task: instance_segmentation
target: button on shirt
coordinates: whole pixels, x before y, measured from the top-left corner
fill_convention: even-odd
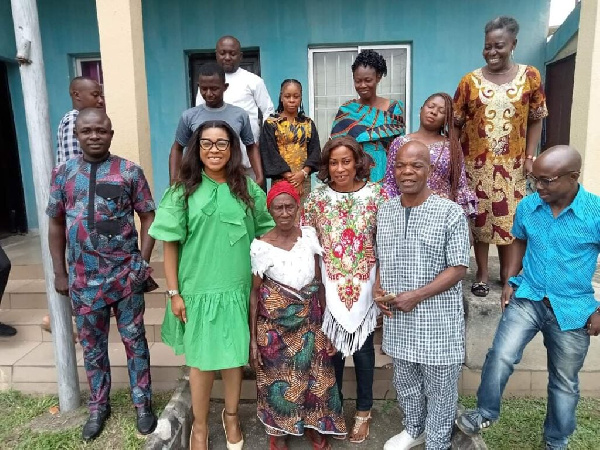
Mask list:
[[[468,267],[470,246],[467,220],[461,207],[454,202],[431,194],[426,201],[420,205],[409,209],[402,206],[400,197],[396,197],[381,205],[377,215],[377,232],[376,239],[379,258],[381,287],[387,292],[396,294],[418,289],[432,282],[438,275],[449,267],[462,266]],[[416,363],[436,365],[462,364],[464,357],[464,319],[462,283],[458,282],[447,290],[424,300],[408,313],[393,309],[393,317],[384,317],[383,349],[389,356]]]
[[[81,157],[73,158],[53,170],[49,202],[46,212],[51,218],[66,217],[67,252],[70,292],[75,314],[84,314],[111,304],[139,291],[150,274],[150,268],[141,256],[134,221],[134,212],[149,212],[154,210],[155,206],[147,181],[141,168],[133,163],[117,156],[110,155],[105,161],[93,163],[87,162]]]
[[[588,192],[580,184],[578,192],[572,203],[555,218],[549,205],[541,199],[537,193],[528,196],[518,204],[511,233],[517,238],[528,242],[523,260],[523,269],[520,275],[510,278],[509,283],[517,288],[514,297],[540,301],[546,296],[550,301],[561,330],[565,331],[584,327],[589,317],[600,304],[594,297],[594,290],[591,283],[596,267],[600,246],[600,197]]]

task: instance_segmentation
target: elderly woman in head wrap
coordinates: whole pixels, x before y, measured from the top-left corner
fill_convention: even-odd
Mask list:
[[[287,180],[274,184],[267,197],[268,208],[276,223],[275,228],[251,244],[251,262],[254,279],[250,299],[251,363],[257,374],[258,409],[257,414],[270,436],[270,449],[286,449],[286,435],[303,435],[305,428],[315,450],[331,448],[325,436],[329,434],[343,438],[346,434],[341,402],[330,357],[335,351],[321,330],[324,303],[323,288],[320,282],[319,257],[322,251],[314,227],[297,227],[296,222],[300,199],[297,191]]]

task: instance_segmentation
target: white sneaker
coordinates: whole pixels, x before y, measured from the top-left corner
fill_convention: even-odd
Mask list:
[[[417,446],[418,445],[425,443],[426,437],[424,432],[416,438],[412,438],[406,430],[405,430],[389,439],[385,444],[383,448],[385,450],[407,450]]]

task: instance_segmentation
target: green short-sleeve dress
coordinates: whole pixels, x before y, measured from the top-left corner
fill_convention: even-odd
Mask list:
[[[239,367],[247,364],[249,351],[249,334],[248,315],[251,284],[250,245],[253,239],[264,234],[275,225],[266,207],[266,197],[261,188],[248,177],[248,190],[255,203],[253,212],[245,204],[232,195],[227,184],[216,182],[203,173],[201,184],[188,200],[188,208],[184,207],[181,187],[168,189],[161,201],[149,234],[156,239],[169,242],[180,242],[178,273],[179,290],[186,306],[187,323],[184,324],[175,317],[168,301],[162,328],[162,340],[174,349],[176,354],[185,354],[186,365],[207,371]]]

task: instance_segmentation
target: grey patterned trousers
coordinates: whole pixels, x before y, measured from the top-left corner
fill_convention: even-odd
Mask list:
[[[414,438],[418,437],[422,432],[426,431],[426,450],[448,450],[451,445],[451,435],[456,411],[458,396],[458,380],[461,370],[461,364],[441,365],[430,365],[410,362],[405,360],[394,358],[394,383],[399,404],[404,413],[403,425],[408,433]]]

